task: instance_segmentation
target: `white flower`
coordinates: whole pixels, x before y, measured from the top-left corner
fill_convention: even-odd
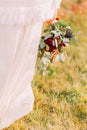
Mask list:
[[[61,55],[60,53],[60,60],[63,62],[65,62],[65,57],[63,52]]]
[[[69,43],[69,39],[67,38],[63,38],[63,42],[65,43]]]
[[[50,61],[48,58],[44,57],[42,59],[43,64],[46,65],[51,62]]]

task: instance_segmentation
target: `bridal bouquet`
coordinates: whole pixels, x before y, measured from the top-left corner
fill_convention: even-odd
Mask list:
[[[67,25],[64,21],[59,19],[60,18],[54,18],[56,19],[46,21],[45,25],[45,29],[43,31],[40,42],[39,46],[38,57],[40,60],[40,61],[45,67],[48,66],[49,63],[56,62],[60,61],[65,62],[65,58],[64,53],[65,48],[69,46],[70,45],[70,41],[73,37],[74,36],[72,32],[71,27]]]

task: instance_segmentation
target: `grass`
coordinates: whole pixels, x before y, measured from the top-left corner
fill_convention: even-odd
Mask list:
[[[73,31],[77,34],[80,30],[80,35],[78,36],[79,35],[76,36],[77,40],[75,44],[71,44],[71,45],[66,52],[66,62],[64,63],[60,62],[51,64],[48,68],[50,72],[48,75],[44,76],[41,75],[39,71],[37,71],[35,76],[32,82],[33,89],[35,97],[35,103],[33,111],[28,115],[17,121],[8,128],[3,130],[87,130],[87,30],[87,22],[86,24],[87,17],[82,15],[76,15],[73,13],[69,14],[67,20],[71,25],[73,27]],[[62,9],[66,8],[66,6],[64,2],[63,5]]]

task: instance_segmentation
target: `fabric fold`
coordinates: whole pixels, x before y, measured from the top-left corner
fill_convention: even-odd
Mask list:
[[[24,116],[28,114],[33,109],[34,101],[34,96],[31,85],[31,82],[35,73],[35,66],[37,57],[38,47],[41,35],[41,31],[43,22],[44,21],[53,17],[56,10],[59,7],[61,0],[42,0],[44,1],[36,0],[31,0],[21,0],[17,1],[13,0],[2,0],[4,1],[0,1],[0,129],[10,126],[12,123]],[[20,4],[20,2],[24,2],[22,1],[26,2],[26,7]],[[14,4],[16,6],[12,6],[14,2],[18,2]],[[30,2],[31,3],[33,4],[31,6]]]
[[[7,6],[12,7],[16,7],[14,6],[18,7],[16,6],[20,7],[24,6],[23,7],[25,6],[26,7],[30,6],[28,7],[33,6],[43,4],[47,2],[49,0],[43,0],[45,1],[41,0],[32,0],[34,1],[26,0],[2,0],[4,1],[0,1],[0,6],[5,6],[6,7]]]
[[[51,0],[49,1],[47,3],[47,1],[42,4],[40,4],[44,1],[42,1],[38,4],[40,5],[36,4],[36,6],[33,6],[33,5],[29,7],[19,6],[20,7],[14,6],[5,6],[7,7],[0,6],[0,24],[31,24],[33,22],[44,21],[52,18],[57,8],[59,8],[59,7],[61,0]]]

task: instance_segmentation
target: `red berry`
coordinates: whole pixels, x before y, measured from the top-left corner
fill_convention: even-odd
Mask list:
[[[60,18],[55,18],[55,20],[60,20]]]

